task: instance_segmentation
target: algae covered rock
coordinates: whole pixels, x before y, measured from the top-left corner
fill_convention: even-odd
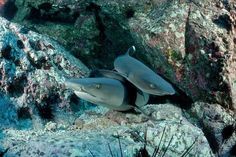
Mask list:
[[[234,45],[233,39],[234,39],[232,24],[234,22],[226,19],[231,17],[230,11],[225,10],[222,8],[218,8],[215,1],[188,2],[186,1],[181,2],[175,1],[170,2],[164,2],[163,5],[155,4],[156,8],[151,10],[147,13],[143,13],[138,15],[129,22],[133,34],[138,38],[135,39],[142,41],[147,52],[148,59],[156,70],[166,76],[180,88],[184,90],[193,100],[199,100],[213,102],[217,102],[234,110],[235,107],[233,102],[235,98],[230,94],[235,90],[231,80],[236,80],[230,73],[225,71],[227,68],[236,69],[233,65],[228,63],[234,55],[234,49],[229,45]],[[225,20],[224,22],[219,20]]]
[[[146,120],[137,121],[141,115],[137,115],[112,112],[108,114],[107,110],[102,110],[98,108],[92,112],[88,110],[78,118],[83,122],[83,126],[79,128],[71,126],[62,131],[59,127],[54,127],[53,131],[47,129],[34,131],[30,130],[27,131],[21,130],[6,129],[2,132],[5,134],[6,138],[1,142],[4,148],[11,148],[7,151],[6,156],[32,156],[36,155],[43,156],[91,156],[91,154],[98,157],[109,156],[112,154],[118,154],[127,157],[133,157],[140,153],[142,147],[144,150],[144,145],[146,142],[146,151],[151,156],[155,149],[159,147],[159,155],[161,154],[167,156],[180,156],[185,153],[190,156],[209,157],[214,156],[202,131],[198,128],[187,121],[183,116],[182,110],[170,104],[162,104],[160,105],[151,105],[144,108],[145,112],[152,112],[152,114],[158,121],[154,122],[146,119]],[[169,111],[167,112],[160,112],[162,111]],[[161,142],[160,146],[157,145]],[[164,120],[159,120],[164,118]]]
[[[212,150],[215,154],[219,154],[219,156],[231,156],[230,152],[234,149],[233,146],[235,145],[236,135],[234,134],[235,130],[235,118],[236,118],[233,112],[228,110],[226,110],[221,106],[217,104],[209,104],[201,102],[195,102],[193,106],[189,114],[190,114],[193,119],[189,121],[191,121],[200,127],[203,131],[212,149]]]
[[[65,89],[63,83],[63,79],[68,76],[79,77],[85,76],[88,72],[87,67],[77,59],[71,55],[62,47],[56,42],[48,37],[40,35],[14,23],[9,22],[3,18],[1,18],[0,31],[0,85],[1,95],[6,96],[6,103],[8,100],[17,111],[17,117],[20,119],[35,119],[34,115],[39,115],[42,119],[51,120],[57,115],[56,109],[63,108],[67,110],[71,110],[70,105],[77,101],[77,105],[80,101],[73,98],[73,93]]]
[[[18,124],[17,117],[17,111],[15,106],[10,101],[10,100],[2,96],[0,96],[0,106],[1,110],[0,115],[0,130],[7,128],[16,128],[17,124]],[[1,135],[1,131],[0,133]]]

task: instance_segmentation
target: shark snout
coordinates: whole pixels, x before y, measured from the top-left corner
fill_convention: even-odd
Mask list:
[[[172,85],[167,82],[163,82],[162,87],[162,91],[164,95],[174,95],[176,92],[174,88],[173,89]]]
[[[65,82],[65,86],[70,89],[72,89],[76,91],[84,91],[83,86],[83,84],[77,79],[66,79]]]

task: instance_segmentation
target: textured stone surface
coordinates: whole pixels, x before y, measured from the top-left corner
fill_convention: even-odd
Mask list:
[[[0,34],[0,86],[1,96],[6,96],[1,104],[3,109],[5,108],[9,110],[8,114],[11,114],[10,108],[15,109],[16,119],[31,119],[34,121],[33,126],[38,125],[38,121],[35,119],[51,120],[61,116],[59,113],[58,117],[56,110],[62,111],[65,110],[73,112],[73,104],[78,105],[79,103],[79,99],[75,97],[71,91],[65,89],[63,82],[64,76],[83,77],[88,73],[88,69],[80,61],[69,54],[66,50],[53,40],[45,36],[40,35],[14,23],[11,23],[1,17]],[[6,107],[9,103],[9,108]],[[1,110],[4,112],[7,110]]]
[[[203,131],[209,142],[212,149],[214,153],[219,154],[219,156],[230,156],[229,152],[236,143],[235,144],[236,139],[236,135],[234,132],[235,128],[235,119],[236,119],[235,115],[232,111],[228,110],[226,110],[221,106],[217,104],[209,104],[201,102],[195,102],[193,106],[189,113],[190,114],[189,119],[193,118],[191,123],[194,123],[199,126]],[[232,126],[232,129],[228,129],[228,131],[224,132],[223,130],[228,126]],[[228,137],[224,139],[223,137]],[[232,134],[229,133],[232,131]]]
[[[5,128],[15,128],[17,124],[17,112],[15,106],[8,100],[7,99],[7,98],[0,96],[0,109],[1,107],[0,116],[0,130],[4,129]]]
[[[147,144],[147,149],[150,156],[153,152],[154,148],[158,146],[164,129],[165,127],[165,130],[161,146],[161,153],[164,153],[168,144],[170,143],[165,156],[181,156],[193,143],[196,139],[196,142],[190,152],[189,156],[209,157],[213,155],[206,139],[201,130],[187,121],[182,115],[181,109],[178,108],[170,104],[162,104],[158,105],[151,105],[144,108],[145,113],[153,111],[152,115],[158,120],[165,118],[165,120],[154,122],[148,120],[139,114],[137,115],[120,113],[113,111],[102,110],[98,108],[92,112],[88,110],[78,118],[83,122],[83,126],[78,127],[81,123],[76,123],[73,125],[63,129],[59,126],[60,123],[50,123],[46,125],[44,130],[33,130],[25,131],[21,130],[5,129],[2,133],[7,137],[1,142],[5,148],[10,148],[6,154],[7,157],[14,156],[33,156],[36,154],[42,156],[90,156],[91,152],[95,156],[110,156],[108,144],[110,145],[113,154],[120,154],[119,143],[117,137],[119,134],[123,154],[126,157],[133,157],[140,148],[144,146],[144,136],[146,136]]]
[[[136,18],[130,20],[129,24],[132,30],[132,33],[143,43],[146,50],[149,61],[157,71],[163,74],[192,97],[195,101],[199,99],[203,101],[217,102],[229,108],[233,109],[234,107],[231,101],[235,98],[231,95],[231,91],[235,91],[231,81],[230,72],[225,72],[227,68],[235,69],[234,65],[226,63],[230,61],[234,54],[233,43],[234,34],[231,25],[232,21],[225,21],[231,17],[230,12],[217,7],[215,1],[205,1],[188,3],[184,1],[172,1],[171,5],[167,2],[163,3],[163,6],[159,6],[158,9],[151,9],[148,13],[136,14]]]

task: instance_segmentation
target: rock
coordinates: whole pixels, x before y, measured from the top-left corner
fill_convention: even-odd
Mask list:
[[[222,27],[213,20],[218,19],[223,14],[225,14],[224,20],[230,17],[229,11],[223,11],[215,6],[215,1],[203,1],[200,3],[194,2],[190,3],[186,2],[180,2],[174,1],[170,4],[164,1],[162,5],[155,5],[147,12],[137,13],[136,16],[129,21],[129,25],[135,38],[143,43],[147,53],[145,54],[155,70],[166,77],[189,95],[194,101],[198,100],[219,103],[228,108],[235,109],[233,102],[235,97],[230,94],[234,89],[231,81],[236,79],[229,73],[225,70],[230,67],[231,71],[235,69],[230,58],[234,56],[233,50],[231,45],[234,45],[233,40],[233,33],[231,27],[231,22],[225,23]]]
[[[28,119],[33,122],[32,127],[36,127],[39,126],[38,122],[43,123],[44,120],[53,120],[59,121],[63,114],[62,109],[73,112],[71,105],[75,104],[79,106],[79,102],[78,98],[74,98],[72,92],[64,87],[63,80],[67,77],[83,77],[87,75],[89,71],[87,67],[77,59],[74,57],[56,42],[48,37],[41,35],[31,31],[25,31],[25,27],[9,22],[1,17],[0,32],[0,89],[2,97],[7,100],[1,99],[3,107],[7,109],[2,111],[8,114],[15,114],[14,120]],[[12,120],[13,116],[9,116],[9,120]],[[74,115],[66,113],[69,117]],[[12,107],[6,108],[8,104]]]
[[[190,156],[209,157],[213,155],[206,139],[202,131],[198,128],[187,121],[183,116],[181,109],[170,104],[163,104],[159,105],[152,105],[144,107],[145,112],[155,111],[151,114],[158,119],[157,115],[161,114],[167,119],[160,121],[154,121],[138,122],[137,120],[140,114],[131,116],[135,119],[132,123],[131,119],[125,123],[118,124],[115,119],[111,119],[109,114],[107,114],[107,110],[103,110],[103,112],[95,110],[93,114],[86,112],[80,116],[81,120],[77,119],[76,122],[83,120],[83,128],[77,128],[61,130],[57,129],[52,132],[45,130],[22,130],[22,131],[11,129],[5,129],[3,132],[6,137],[2,142],[4,148],[11,147],[6,154],[6,156],[25,156],[25,157],[34,155],[53,156],[51,155],[60,156],[89,156],[92,154],[95,156],[107,156],[110,154],[108,144],[110,145],[113,154],[120,154],[119,142],[117,138],[118,136],[120,139],[121,147],[123,155],[127,157],[133,157],[144,145],[146,135],[147,144],[146,148],[149,155],[152,155],[155,147],[158,147],[162,134],[163,134],[162,142],[159,153],[164,153],[166,150],[166,156],[180,156],[193,144],[192,148],[189,153]],[[117,114],[117,119],[126,119],[127,114]],[[167,147],[168,143],[171,146]],[[167,111],[164,113],[160,111]],[[165,127],[165,132],[163,131]]]
[[[10,101],[10,100],[5,97],[3,97],[0,93],[0,109],[1,107],[0,114],[0,130],[7,128],[12,128],[10,127],[16,128],[17,124],[18,124],[17,117],[18,116],[17,111],[15,107]],[[1,139],[1,134],[0,137]]]
[[[69,49],[75,57],[79,58],[84,60],[88,67],[93,68],[101,67],[103,65],[97,59],[91,60],[91,58],[97,58],[102,59],[101,49],[100,47],[101,41],[100,32],[97,20],[97,18],[93,9],[90,10],[86,8],[89,5],[86,3],[77,5],[75,1],[59,1],[55,2],[50,0],[48,1],[43,0],[36,3],[34,1],[28,0],[23,3],[20,1],[16,0],[15,3],[19,10],[16,15],[12,21],[19,23],[24,21],[27,23],[27,27],[41,33],[50,35],[51,36],[65,46],[65,48]]]
[[[45,130],[48,131],[55,131],[57,128],[57,123],[52,122],[48,122],[45,126]]]
[[[82,129],[84,124],[84,121],[82,119],[78,118],[77,118],[74,123],[75,127],[78,129]]]
[[[230,156],[230,151],[235,144],[236,136],[234,133],[235,129],[235,118],[236,118],[233,112],[229,110],[225,110],[222,106],[215,104],[209,104],[201,102],[195,102],[193,106],[189,114],[190,114],[193,119],[189,121],[191,121],[200,127],[203,131],[214,153],[220,154],[218,155],[221,156]],[[190,116],[189,119],[191,119]],[[228,127],[231,126],[233,127]]]

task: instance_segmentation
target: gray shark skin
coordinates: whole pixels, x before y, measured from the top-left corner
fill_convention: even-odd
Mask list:
[[[142,91],[147,93],[149,94],[161,96],[166,95],[171,95],[175,94],[175,91],[171,84],[166,81],[161,77],[141,62],[138,60],[134,58],[129,55],[129,51],[135,51],[135,49],[133,45],[128,51],[125,55],[120,56],[116,58],[114,62],[114,66],[115,70],[123,76],[138,88]]]
[[[126,111],[132,109],[133,107],[126,102],[127,98],[127,92],[123,84],[119,81],[111,78],[99,77],[97,78],[80,78],[78,79],[74,78],[65,80],[65,86],[68,88],[72,89],[77,96],[87,101],[92,103],[101,105],[114,110],[121,111]]]

